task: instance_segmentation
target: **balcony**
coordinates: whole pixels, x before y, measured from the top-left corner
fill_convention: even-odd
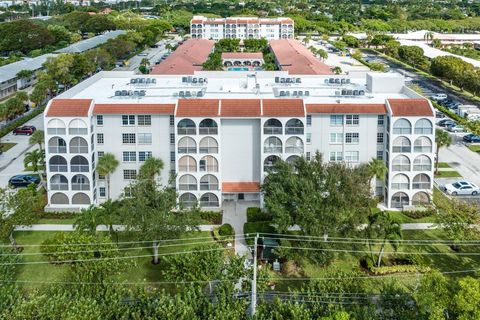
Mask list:
[[[430,189],[431,187],[431,186],[430,182],[413,182],[412,186],[414,190],[415,189]]]
[[[88,133],[88,129],[86,128],[69,128],[69,134],[72,135],[86,135]]]
[[[73,154],[82,153],[88,153],[88,146],[72,146],[71,144],[70,149],[70,153],[75,153]]]
[[[81,190],[85,191],[86,190],[90,190],[90,185],[87,183],[72,183],[72,190]]]
[[[197,152],[196,147],[178,147],[178,153],[181,154],[191,153],[195,153]]]
[[[50,186],[50,190],[57,191],[67,191],[68,189],[68,183],[51,183]]]
[[[196,166],[192,165],[179,165],[179,167],[178,168],[180,172],[196,172],[197,170]]]
[[[411,152],[411,146],[393,146],[392,148],[392,152],[395,153],[407,153]]]
[[[196,133],[196,128],[178,128],[177,131],[179,135],[195,135]]]
[[[218,153],[218,147],[200,147],[199,149],[199,153],[204,154],[210,154],[208,153],[214,154]]]
[[[303,146],[288,146],[285,148],[285,152],[288,153],[303,153]]]
[[[49,146],[48,149],[49,153],[66,153],[67,151],[67,147],[65,146]]]
[[[218,165],[200,165],[200,172],[218,172]]]
[[[404,165],[392,165],[392,170],[395,171],[410,171],[410,165],[408,164]]]
[[[408,189],[409,189],[409,183],[392,183],[391,186],[393,190]]]
[[[202,184],[201,182],[200,186],[200,190],[217,190],[219,189],[219,185],[217,184],[212,183],[208,184]]]
[[[88,172],[89,170],[89,165],[87,164],[83,165],[71,165],[71,171],[74,172]]]
[[[47,134],[54,135],[65,135],[66,133],[66,129],[64,128],[48,128],[47,130]]]
[[[219,207],[219,201],[200,201],[200,207]]]
[[[190,190],[197,190],[197,185],[195,184],[179,184],[179,190],[185,191]]]
[[[200,127],[199,130],[199,134],[202,135],[217,135],[218,133],[218,128],[216,127]]]
[[[68,170],[68,166],[65,164],[61,164],[57,165],[53,164],[50,164],[49,167],[50,172],[67,172]]]
[[[431,171],[431,166],[430,164],[420,165],[414,164],[413,169],[415,171]]]
[[[265,146],[264,149],[264,153],[282,153],[282,147],[280,146]]]
[[[303,135],[304,131],[304,128],[302,127],[286,127],[285,130],[285,134],[290,135]]]
[[[267,135],[281,135],[282,133],[282,128],[280,127],[264,127],[264,134]]]

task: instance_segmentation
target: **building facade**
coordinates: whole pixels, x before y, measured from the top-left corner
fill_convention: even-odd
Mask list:
[[[224,18],[209,18],[202,16],[194,16],[191,21],[190,28],[192,38],[197,39],[210,39],[214,40],[225,39],[256,39],[265,38],[269,40],[276,39],[294,39],[294,21],[290,18],[283,17],[273,18],[234,17]]]
[[[180,202],[187,206],[197,203],[203,208],[219,209],[225,201],[253,201],[261,205],[260,186],[274,163],[280,159],[292,162],[299,157],[312,158],[316,152],[322,153],[324,161],[344,162],[354,166],[376,158],[384,161],[388,169],[386,179],[374,181],[372,188],[388,208],[401,208],[430,203],[432,192],[434,152],[434,110],[428,101],[406,87],[402,76],[389,74],[368,74],[364,77],[307,75],[291,77],[287,72],[196,72],[194,76],[159,75],[139,76],[131,72],[102,72],[72,88],[50,102],[45,113],[48,210],[72,210],[104,202],[109,196],[114,199],[128,195],[130,183],[134,181],[142,163],[150,157],[162,158],[165,167],[158,180],[167,185],[170,173],[175,173],[175,183]],[[98,175],[95,168],[99,158],[107,152],[115,155],[120,164],[110,177],[110,191],[104,177]]]

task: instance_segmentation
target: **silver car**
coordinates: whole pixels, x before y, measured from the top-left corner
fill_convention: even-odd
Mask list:
[[[477,195],[479,192],[479,187],[476,185],[470,182],[464,181],[458,181],[451,184],[446,184],[445,187],[447,193],[454,196],[459,195]]]

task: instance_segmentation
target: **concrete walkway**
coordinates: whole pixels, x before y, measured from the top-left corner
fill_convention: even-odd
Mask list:
[[[243,227],[247,220],[246,211],[248,207],[258,206],[258,202],[240,201],[223,201],[223,208],[224,209],[223,216],[223,224],[227,223],[231,224],[235,231],[236,236],[235,241],[235,251],[237,255],[245,256],[248,259],[253,258],[244,238],[240,236],[243,235]]]
[[[17,226],[14,231],[59,231],[68,232],[75,231],[74,225],[69,224],[36,224],[29,226]],[[199,231],[213,231],[214,228],[219,226],[217,225],[201,225],[197,227],[199,227]],[[96,231],[108,231],[108,226],[104,225],[98,225]],[[125,227],[122,225],[113,225],[115,231],[124,231]]]

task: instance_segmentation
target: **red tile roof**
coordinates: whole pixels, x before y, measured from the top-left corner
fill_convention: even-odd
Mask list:
[[[350,113],[361,114],[385,114],[387,113],[385,104],[306,104],[307,114],[314,113],[339,114],[346,114]]]
[[[392,111],[392,116],[433,116],[433,112],[427,99],[387,99],[388,102]]]
[[[204,39],[189,39],[181,45],[163,61],[152,69],[151,74],[169,74],[173,75],[194,74],[194,71],[198,71],[202,70],[202,64],[206,61],[214,46],[215,41]]]
[[[175,104],[95,104],[93,111],[94,114],[164,114],[173,115],[175,110]]]
[[[305,116],[305,112],[302,99],[262,99],[263,107],[263,116],[274,117],[301,117]]]
[[[261,117],[261,104],[259,99],[221,99],[221,111],[220,115],[223,117]]]
[[[235,193],[240,192],[247,192],[245,193],[254,192],[260,192],[260,183],[258,182],[223,182],[222,185],[222,192],[231,192]]]
[[[176,112],[176,116],[183,117],[215,117],[219,115],[219,99],[179,99]]]
[[[226,53],[222,53],[221,58],[224,59],[263,59],[263,54],[260,52],[224,52]]]
[[[91,99],[53,99],[51,102],[46,115],[48,117],[84,117],[88,116],[88,112],[92,101]]]
[[[292,39],[282,39],[280,40],[270,40],[269,43],[271,49],[276,58],[277,62],[282,70],[288,71],[292,75],[306,75],[310,74],[323,75],[328,75],[333,74],[329,67],[318,59],[304,46],[297,41]]]

